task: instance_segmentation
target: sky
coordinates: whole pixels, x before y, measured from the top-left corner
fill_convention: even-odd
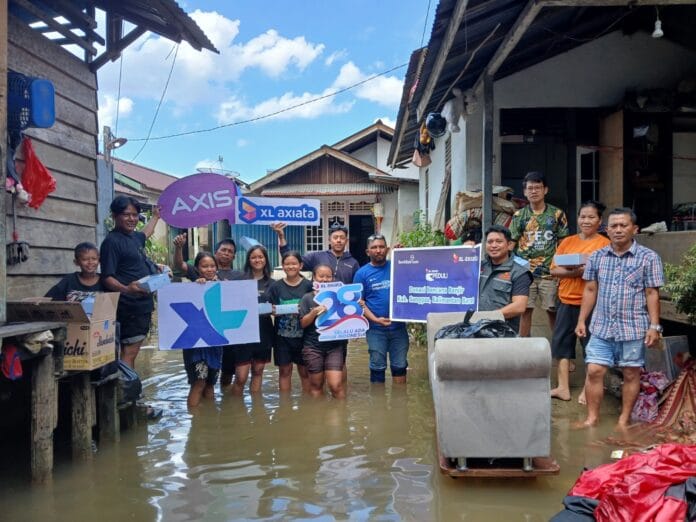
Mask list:
[[[179,5],[194,19],[221,53],[198,52],[185,43],[180,45],[148,32],[123,52],[122,59],[104,65],[99,71],[99,126],[110,125],[113,135],[130,140],[113,155],[179,177],[195,173],[197,167],[215,167],[239,173],[240,178],[249,183],[326,144],[332,144],[380,120],[394,127],[410,53],[429,40],[436,3],[423,0],[273,0],[253,2],[229,1],[179,0]],[[164,139],[152,139],[178,133],[201,130],[256,118],[341,90],[372,76],[390,70],[387,74],[341,93],[265,119],[231,126],[217,130]],[[162,102],[148,142],[142,139],[147,137],[161,98]]]

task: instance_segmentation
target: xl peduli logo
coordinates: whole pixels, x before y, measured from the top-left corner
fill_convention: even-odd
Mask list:
[[[276,198],[260,198],[238,197],[237,202],[237,216],[240,221],[249,224],[269,224],[277,222],[284,222],[296,225],[303,225],[318,224],[320,219],[319,204],[318,200],[311,200]]]
[[[247,316],[248,310],[232,310],[228,311],[222,310],[222,301],[221,286],[219,282],[206,290],[203,297],[203,307],[199,308],[190,302],[173,302],[168,304],[186,324],[185,329],[172,344],[170,348],[188,348],[195,347],[201,341],[208,346],[218,346],[230,344],[225,334],[225,330],[236,330],[241,326]]]
[[[425,280],[431,282],[438,280],[448,279],[449,276],[447,272],[443,272],[437,269],[431,269],[425,268]]]

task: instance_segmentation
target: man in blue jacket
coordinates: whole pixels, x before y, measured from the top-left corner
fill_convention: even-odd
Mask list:
[[[345,226],[338,224],[333,224],[329,230],[329,238],[330,248],[327,250],[307,253],[302,256],[303,270],[313,271],[316,266],[322,264],[330,266],[333,270],[334,280],[348,284],[352,283],[356,272],[358,271],[359,265],[358,261],[345,249],[348,242],[348,230]],[[272,225],[273,230],[278,234],[278,244],[281,255],[292,248],[287,243],[284,233],[285,223],[277,223]]]

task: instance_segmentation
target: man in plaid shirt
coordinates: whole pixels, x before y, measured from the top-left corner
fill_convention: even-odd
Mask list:
[[[645,347],[657,347],[662,329],[659,323],[660,311],[658,290],[664,283],[662,264],[658,255],[653,251],[638,244],[633,238],[638,231],[636,215],[630,208],[618,208],[609,213],[607,230],[611,244],[593,253],[587,263],[583,277],[586,282],[578,321],[575,331],[577,336],[583,338],[588,335],[585,325],[586,319],[592,314],[590,329],[592,336],[586,347],[587,376],[585,386],[588,414],[581,426],[593,426],[598,423],[603,391],[604,375],[609,367],[618,366],[623,372],[622,408],[618,423],[619,428],[628,427],[632,410],[640,389],[640,373],[644,363]]]

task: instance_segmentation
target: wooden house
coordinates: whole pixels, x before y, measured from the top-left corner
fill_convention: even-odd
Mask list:
[[[197,50],[217,51],[203,32],[173,0],[160,0],[156,2],[83,0],[42,2],[37,0],[0,0],[0,181],[5,185],[7,96],[7,72],[11,70],[26,75],[50,80],[55,88],[55,125],[45,129],[28,128],[24,133],[32,139],[37,154],[56,180],[56,189],[38,210],[16,204],[16,228],[20,238],[31,245],[28,261],[7,267],[4,248],[0,254],[0,324],[5,318],[5,300],[41,295],[62,275],[74,270],[72,249],[79,241],[97,241],[98,215],[104,215],[104,198],[99,202],[100,175],[107,170],[98,169],[97,69],[108,61],[117,59],[123,50],[148,31],[177,42],[186,42]],[[0,221],[0,237],[6,240],[11,237],[13,225],[11,196],[0,198],[0,214],[7,217]],[[105,12],[107,22],[103,31],[97,28],[96,8]],[[99,55],[95,43],[100,44],[104,49]]]

